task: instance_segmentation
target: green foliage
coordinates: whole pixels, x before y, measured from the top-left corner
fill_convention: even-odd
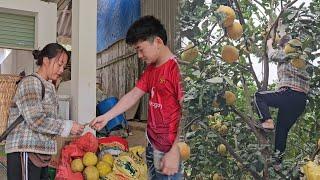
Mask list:
[[[181,4],[179,20],[181,42],[190,41],[199,48],[200,56],[188,65],[182,67],[186,93],[185,97],[184,114],[187,125],[185,131],[186,139],[191,148],[191,158],[185,162],[187,179],[211,179],[214,173],[222,174],[227,179],[253,179],[248,169],[258,172],[262,176],[266,159],[263,153],[263,148],[273,149],[272,136],[267,134],[270,144],[262,145],[256,135],[244,120],[235,113],[235,109],[243,113],[252,119],[258,119],[251,101],[254,94],[259,88],[255,72],[252,66],[253,61],[261,62],[264,56],[265,43],[267,39],[266,35],[270,27],[284,7],[292,1],[285,0],[281,1],[258,0],[260,1],[244,0],[238,1],[245,24],[243,25],[244,35],[240,40],[233,41],[225,36],[225,30],[219,26],[215,11],[221,4],[231,6],[235,11],[237,15],[236,19],[240,19],[240,11],[238,11],[236,1],[224,0],[214,1],[207,3],[203,0],[182,0]],[[311,91],[305,113],[290,131],[282,174],[289,177],[297,177],[300,166],[304,158],[309,156],[315,149],[316,140],[320,137],[319,109],[320,103],[319,94],[320,76],[320,70],[316,63],[316,59],[319,55],[312,53],[320,48],[318,41],[320,34],[320,2],[315,0],[307,7],[303,4],[298,7],[291,6],[285,10],[281,18],[286,27],[286,32],[294,37],[299,37],[303,43],[303,47],[308,58],[308,71],[311,77]],[[222,46],[227,44],[235,46],[240,52],[240,57],[238,62],[231,64],[224,63],[220,54]],[[240,166],[232,155],[222,156],[217,152],[218,145],[222,143],[217,136],[222,136],[234,151],[243,161],[244,168]],[[236,94],[237,100],[235,106],[226,106],[223,96],[225,90],[231,91]],[[228,127],[228,134],[220,135],[212,126],[219,120]],[[272,179],[278,179],[281,177],[270,167],[267,175]],[[220,104],[218,108],[212,106],[213,100],[218,100]],[[276,118],[276,111],[272,109],[272,116]],[[267,89],[274,89],[276,85],[272,84]],[[209,114],[215,117],[210,119]]]

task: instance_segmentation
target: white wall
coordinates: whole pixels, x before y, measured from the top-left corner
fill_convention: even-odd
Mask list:
[[[14,54],[11,50],[11,52],[4,60],[1,65],[1,74],[14,74],[15,68],[16,66],[15,62],[14,58],[15,60],[14,56],[13,58]]]
[[[36,19],[36,37],[35,48],[43,48],[47,44],[52,42],[56,42],[56,37],[57,15],[57,8],[55,3],[48,3],[38,0],[0,0],[0,12],[15,13],[29,15],[35,15]]]
[[[57,15],[57,8],[55,3],[48,3],[38,0],[2,0],[0,3],[0,11],[3,12],[19,14],[26,15],[34,15],[36,20],[35,39],[35,49],[42,49],[45,45],[49,43],[56,42],[56,37]],[[18,50],[13,50],[11,53],[1,65],[1,73],[12,74],[16,74],[25,69],[26,74],[29,74],[35,71],[37,67],[30,51]]]
[[[97,9],[97,0],[73,0],[72,3],[72,58],[71,62],[72,64],[71,77],[72,81],[71,81],[72,107],[72,119],[75,119],[84,124],[90,121],[95,117],[96,113],[96,43]]]
[[[33,59],[32,52],[27,50],[12,50],[11,52],[6,58],[1,65],[1,74],[18,74],[23,71],[25,71],[27,75],[32,73],[36,71],[38,68],[38,66],[34,63],[37,62]]]

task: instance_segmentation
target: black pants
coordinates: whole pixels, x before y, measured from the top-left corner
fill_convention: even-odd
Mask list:
[[[307,97],[305,93],[292,90],[291,88],[285,87],[275,91],[269,91],[257,92],[255,95],[255,102],[257,107],[258,113],[260,117],[262,122],[268,119],[272,119],[269,111],[269,107],[273,107],[278,108],[278,112],[277,119],[275,137],[275,151],[280,151],[280,153],[284,153],[286,146],[286,142],[289,130],[297,120],[299,116],[303,113],[306,105],[306,99]]]
[[[49,178],[48,167],[39,167],[35,166],[32,162],[26,155],[26,153],[21,152],[17,152],[15,153],[11,153],[7,154],[7,179],[10,180],[23,180],[27,179],[24,177],[28,176],[28,180],[49,180]],[[25,171],[26,167],[27,165],[27,171]],[[27,159],[29,160],[25,161],[26,157]]]

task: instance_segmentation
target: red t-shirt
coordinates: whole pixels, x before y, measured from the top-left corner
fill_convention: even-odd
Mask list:
[[[158,67],[152,64],[147,66],[141,77],[137,83],[136,87],[137,87],[145,92],[150,94],[148,108],[147,134],[150,141],[155,148],[160,151],[164,152],[168,152],[174,142],[176,137],[181,116],[181,107],[179,102],[183,96],[182,90],[181,77],[179,67],[176,58],[172,57],[166,62]]]

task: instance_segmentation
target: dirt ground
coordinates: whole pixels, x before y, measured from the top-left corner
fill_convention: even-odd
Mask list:
[[[128,121],[129,125],[130,131],[131,132],[128,138],[127,139],[129,146],[130,147],[140,145],[144,147],[146,146],[146,135],[145,137],[146,122],[144,121],[138,121],[130,120],[132,121]]]

